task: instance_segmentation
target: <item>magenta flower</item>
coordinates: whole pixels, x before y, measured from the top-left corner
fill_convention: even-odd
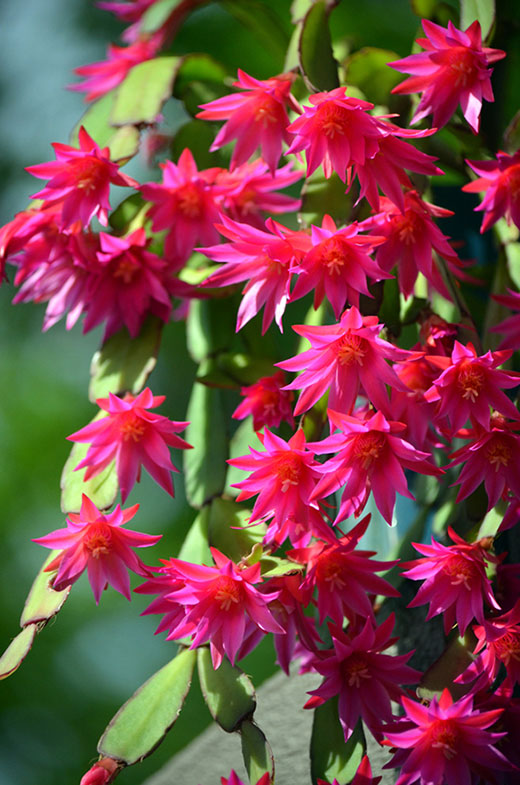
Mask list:
[[[311,448],[318,454],[336,452],[335,456],[319,466],[319,470],[323,475],[310,499],[324,498],[344,486],[336,523],[353,514],[359,515],[365,506],[371,490],[377,507],[386,521],[391,525],[396,492],[408,498],[415,499],[409,491],[404,469],[438,477],[443,471],[430,462],[431,454],[417,450],[408,442],[396,435],[406,429],[404,424],[387,420],[380,411],[365,420],[328,409],[332,429],[338,431],[318,443],[312,443]]]
[[[171,312],[171,293],[177,288],[177,294],[186,294],[191,290],[187,285],[173,278],[166,262],[146,249],[149,244],[143,227],[124,237],[119,237],[100,232],[100,248],[97,255],[96,274],[91,275],[87,295],[87,313],[84,323],[84,333],[106,320],[104,341],[122,327],[126,326],[131,337],[137,337],[147,316],[152,313],[164,322],[168,322]]]
[[[472,441],[451,454],[452,461],[446,467],[451,467],[465,463],[456,482],[460,487],[456,501],[458,503],[468,497],[483,481],[488,498],[488,511],[497,504],[499,498],[507,498],[510,492],[520,501],[520,478],[518,470],[520,463],[520,435],[514,431],[520,429],[520,423],[507,423],[501,415],[494,413],[491,418],[488,429],[477,427],[472,434]]]
[[[130,601],[130,584],[127,568],[141,576],[150,576],[150,571],[135,554],[132,548],[139,547],[148,547],[155,544],[163,535],[153,536],[131,530],[124,530],[120,528],[133,518],[140,505],[135,505],[123,511],[118,504],[112,513],[104,515],[84,493],[79,514],[69,513],[66,528],[57,530],[33,541],[51,549],[62,549],[62,553],[57,556],[46,569],[50,571],[59,568],[52,587],[59,591],[73,584],[86,568],[97,605],[103,591],[108,583]]]
[[[316,502],[311,502],[310,498],[319,477],[319,465],[314,458],[314,453],[307,449],[303,430],[299,429],[287,442],[272,433],[266,428],[264,434],[259,436],[263,444],[264,453],[250,447],[250,454],[229,460],[230,464],[251,473],[247,479],[234,485],[241,491],[236,500],[241,501],[258,495],[250,518],[251,522],[274,518],[267,533],[267,542],[275,542],[278,546],[289,536],[294,545],[306,545],[313,532],[319,532],[326,528]]]
[[[86,92],[85,100],[89,102],[97,99],[116,87],[123,81],[131,69],[140,63],[153,58],[157,53],[161,43],[157,36],[152,36],[139,39],[128,46],[109,45],[107,52],[108,56],[106,60],[93,63],[75,68],[73,72],[86,79],[82,83],[68,85],[68,89],[77,92]]]
[[[330,625],[334,651],[319,652],[311,662],[313,668],[326,677],[320,687],[309,692],[313,697],[306,703],[304,708],[314,708],[339,694],[339,718],[347,741],[350,737],[360,717],[377,740],[382,740],[382,724],[392,719],[391,701],[398,701],[403,693],[399,685],[417,682],[421,673],[406,665],[413,652],[403,655],[394,656],[380,653],[397,641],[391,635],[396,619],[392,613],[378,628],[369,616],[360,632],[345,632],[338,626]]]
[[[229,778],[221,777],[221,785],[245,785],[241,779],[238,776],[234,770],[231,770]],[[265,772],[256,783],[256,785],[269,785],[270,780],[270,776],[269,772]]]
[[[329,215],[325,215],[321,227],[311,226],[311,238],[312,246],[295,269],[298,278],[291,296],[292,301],[304,296],[310,291],[314,291],[314,308],[317,309],[325,297],[331,302],[336,319],[339,319],[347,301],[358,308],[360,294],[372,297],[367,286],[367,277],[373,282],[392,277],[369,257],[375,247],[385,241],[384,237],[359,235],[360,226],[356,222],[338,230],[334,221]]]
[[[465,118],[475,133],[479,131],[480,114],[483,100],[494,101],[491,80],[492,69],[488,66],[506,56],[505,51],[483,47],[480,24],[476,21],[464,31],[455,28],[450,20],[446,29],[426,19],[421,22],[427,38],[420,38],[416,41],[425,51],[387,64],[401,72],[413,74],[399,85],[393,88],[392,93],[404,94],[422,92],[422,97],[412,119],[412,123],[418,122],[429,114],[433,114],[433,124],[438,128],[446,125],[460,103]]]
[[[307,176],[310,176],[322,163],[325,177],[329,178],[334,170],[343,181],[350,182],[350,168],[355,164],[362,164],[378,152],[380,139],[388,133],[368,111],[374,108],[374,104],[344,95],[347,87],[340,87],[331,91],[314,94],[309,97],[312,106],[303,107],[303,114],[288,127],[288,132],[296,136],[287,153],[297,153],[305,150],[307,159]]]
[[[412,561],[403,566],[407,568],[403,575],[413,580],[425,580],[409,607],[415,607],[430,602],[427,619],[443,613],[444,629],[447,634],[456,622],[462,636],[469,625],[475,618],[481,625],[484,621],[483,601],[496,610],[501,610],[492,593],[491,583],[486,574],[486,567],[490,564],[499,562],[498,558],[490,554],[486,540],[469,543],[459,537],[449,526],[448,533],[455,544],[448,546],[443,545],[432,538],[431,545],[414,543],[414,548],[426,557]]]
[[[361,389],[378,409],[388,410],[388,398],[386,384],[404,391],[407,389],[387,363],[386,359],[397,361],[405,359],[411,355],[378,337],[383,325],[378,323],[377,316],[362,316],[357,307],[353,306],[344,312],[338,324],[321,326],[296,325],[292,329],[309,340],[312,348],[276,365],[290,372],[304,370],[286,389],[303,389],[294,411],[295,416],[309,409],[329,390],[329,407],[337,411],[350,412]]]
[[[429,402],[438,401],[437,418],[447,417],[454,433],[462,427],[470,417],[485,429],[489,426],[490,406],[510,419],[519,419],[519,412],[501,388],[512,388],[520,385],[520,374],[510,371],[497,370],[497,367],[508,360],[513,352],[509,350],[490,352],[478,357],[475,349],[470,342],[466,347],[456,340],[451,358],[429,356],[428,360],[444,371],[433,381],[432,387],[426,391],[424,397]]]
[[[167,598],[185,606],[185,615],[182,621],[170,631],[168,639],[176,639],[193,635],[191,649],[209,641],[214,669],[219,667],[225,653],[234,665],[238,652],[251,626],[265,632],[283,633],[268,607],[268,603],[277,598],[278,592],[262,593],[253,585],[261,582],[260,563],[250,567],[238,566],[215,548],[211,548],[216,567],[199,565],[171,558],[170,563],[184,582],[184,586],[171,592]]]
[[[501,716],[503,708],[485,712],[473,710],[473,696],[469,695],[454,702],[448,690],[444,689],[439,700],[434,696],[428,707],[404,697],[400,699],[407,715],[403,723],[404,730],[386,734],[389,746],[399,748],[389,766],[401,768],[401,773],[395,785],[411,785],[418,782],[422,785],[440,785],[444,783],[468,785],[475,781],[471,773],[482,776],[485,781],[495,781],[494,773],[498,770],[509,770],[513,767],[493,745],[507,734],[486,731]]]
[[[289,144],[291,137],[287,130],[289,123],[287,105],[297,107],[289,91],[295,76],[291,74],[285,74],[261,81],[238,69],[238,80],[233,86],[244,89],[240,92],[222,97],[201,106],[203,111],[197,114],[198,118],[217,121],[228,120],[216,136],[210,150],[214,151],[237,139],[231,160],[231,169],[247,162],[259,145],[262,155],[273,175],[282,152],[282,142]]]
[[[278,427],[283,419],[294,427],[294,421],[292,410],[293,393],[284,389],[285,376],[281,370],[273,375],[261,378],[252,385],[241,388],[241,394],[245,398],[231,416],[236,419],[243,419],[252,414],[253,419],[253,426],[255,431],[261,430],[266,424],[269,428]]]
[[[268,170],[268,166],[261,158],[249,163],[245,163],[231,171],[224,169],[219,171],[215,178],[215,191],[220,208],[233,220],[253,225],[260,229],[264,228],[265,220],[264,213],[275,214],[294,212],[300,208],[302,200],[293,198],[287,195],[273,192],[291,185],[303,176],[302,172],[293,170],[293,164],[290,163],[272,172]]]
[[[199,172],[191,151],[187,148],[181,153],[177,165],[169,160],[159,165],[163,171],[163,183],[148,183],[139,187],[144,199],[153,203],[148,212],[154,231],[168,230],[165,242],[165,254],[169,262],[175,262],[180,268],[190,255],[197,243],[208,244],[218,241],[219,235],[213,224],[220,219],[220,214],[216,201],[216,191],[212,184],[217,170],[204,170]]]
[[[331,532],[325,540],[316,542],[306,548],[297,549],[287,552],[290,559],[307,565],[307,575],[301,587],[302,591],[311,591],[316,587],[320,624],[329,616],[338,626],[342,626],[345,615],[352,623],[358,615],[360,618],[374,617],[373,605],[368,595],[399,596],[398,592],[385,580],[374,573],[389,569],[395,565],[397,561],[388,562],[376,561],[371,558],[376,552],[355,549],[359,540],[366,530],[370,519],[370,514],[345,536],[337,539]]]
[[[280,330],[283,331],[282,318],[290,295],[290,284],[295,265],[308,245],[309,237],[302,232],[293,231],[268,218],[265,224],[265,230],[261,230],[247,224],[236,222],[222,215],[222,223],[216,228],[232,242],[198,249],[211,259],[225,264],[203,282],[203,286],[226,286],[248,280],[243,292],[244,296],[238,311],[236,331],[240,330],[247,323],[265,306],[262,322],[262,335],[274,319]]]
[[[462,190],[471,193],[484,192],[485,196],[480,204],[474,210],[485,212],[481,228],[481,234],[487,230],[504,215],[509,223],[513,222],[520,229],[520,150],[511,155],[499,150],[495,160],[473,161],[466,161],[479,177],[473,181],[463,186]]]
[[[454,214],[450,211],[428,203],[421,199],[417,191],[412,190],[404,194],[403,210],[398,208],[397,203],[385,198],[381,199],[380,212],[362,222],[361,228],[373,231],[377,236],[387,238],[383,244],[379,243],[376,253],[376,261],[383,270],[389,272],[397,265],[398,281],[400,290],[407,298],[413,294],[418,274],[422,273],[429,283],[446,298],[451,300],[451,296],[438,269],[433,252],[444,258],[451,270],[456,273],[462,265],[446,237],[433,222],[433,217],[446,217]]]
[[[61,227],[66,228],[78,221],[85,227],[95,215],[104,226],[108,224],[109,196],[110,184],[124,186],[137,187],[138,183],[132,178],[119,172],[119,166],[111,161],[108,147],[101,149],[82,126],[79,131],[79,148],[59,143],[52,144],[56,155],[55,161],[35,165],[25,168],[29,173],[40,179],[48,180],[46,187],[31,197],[35,199],[44,199],[44,207],[61,204]]]
[[[149,388],[145,389],[135,397],[128,392],[123,399],[110,393],[108,398],[97,399],[96,404],[109,415],[93,422],[67,437],[71,441],[90,444],[86,457],[76,466],[75,470],[86,468],[85,481],[97,475],[115,459],[122,501],[125,501],[135,482],[139,482],[142,465],[159,485],[173,497],[174,493],[171,472],[177,470],[171,461],[168,446],[183,449],[192,448],[187,442],[176,434],[186,428],[189,423],[172,421],[165,417],[148,411],[159,406],[165,401],[165,396],[154,396]]]

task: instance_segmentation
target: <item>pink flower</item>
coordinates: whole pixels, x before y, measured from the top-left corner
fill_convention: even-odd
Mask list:
[[[473,626],[473,631],[478,641],[474,651],[477,658],[456,681],[460,683],[469,683],[479,676],[485,675],[486,686],[493,684],[502,663],[507,673],[502,689],[512,689],[516,683],[520,683],[520,600],[517,600],[513,608],[503,615],[484,621],[483,625]]]
[[[470,342],[466,347],[456,340],[451,358],[428,356],[428,361],[445,370],[433,382],[432,387],[426,391],[424,397],[429,402],[438,401],[437,418],[448,417],[453,432],[458,431],[470,417],[486,429],[489,423],[490,406],[510,419],[519,419],[519,412],[501,388],[512,388],[520,385],[520,375],[514,372],[497,370],[497,366],[507,361],[513,352],[509,350],[490,352],[478,357],[475,349]]]
[[[268,218],[265,224],[265,231],[245,224],[236,222],[222,215],[222,223],[217,225],[218,231],[232,242],[198,249],[208,257],[219,262],[224,262],[224,266],[208,277],[201,285],[206,286],[226,286],[248,280],[243,292],[244,296],[238,311],[236,331],[240,330],[247,323],[265,306],[262,322],[262,335],[274,319],[280,330],[283,331],[282,318],[290,295],[290,284],[295,265],[308,245],[308,237],[303,232],[293,231]]]
[[[85,100],[89,102],[101,97],[124,81],[127,75],[132,68],[140,63],[153,58],[157,53],[161,43],[157,36],[144,37],[127,46],[108,45],[108,59],[75,68],[74,73],[87,78],[82,83],[69,85],[68,89],[79,92],[86,92]]]
[[[243,91],[219,98],[209,103],[200,105],[203,110],[195,116],[207,120],[228,120],[217,135],[210,149],[212,151],[219,149],[234,139],[238,139],[231,158],[231,169],[246,162],[257,148],[261,147],[262,155],[273,175],[282,152],[282,142],[289,143],[291,138],[287,130],[289,120],[286,106],[295,104],[290,93],[290,89],[294,78],[293,74],[285,74],[262,81],[256,79],[239,69],[237,82],[233,86],[243,88]]]
[[[392,277],[369,257],[375,247],[385,241],[383,237],[359,235],[360,226],[356,222],[338,230],[334,221],[329,215],[324,215],[321,228],[313,225],[311,238],[312,246],[295,269],[298,278],[291,296],[292,301],[304,296],[310,291],[314,291],[314,308],[317,309],[326,296],[333,308],[335,317],[339,319],[347,301],[359,308],[359,294],[372,297],[367,286],[367,278],[376,281]]]
[[[178,294],[187,294],[189,287],[173,278],[166,262],[146,249],[149,243],[142,227],[124,237],[119,237],[101,232],[99,236],[100,242],[100,250],[97,254],[97,268],[91,276],[87,296],[87,313],[84,323],[84,332],[91,330],[106,319],[104,341],[122,327],[126,326],[131,337],[137,337],[147,316],[152,313],[164,322],[168,322],[171,312],[171,292],[177,283]]]
[[[489,542],[483,541],[468,543],[460,537],[449,527],[448,532],[455,545],[445,546],[437,542],[432,537],[431,545],[413,543],[415,549],[426,557],[412,561],[404,566],[408,568],[403,574],[406,578],[425,581],[408,607],[415,607],[430,602],[427,620],[439,614],[443,614],[444,629],[447,634],[456,622],[462,636],[474,618],[482,624],[484,620],[483,600],[495,610],[501,610],[492,593],[491,583],[486,574],[487,565],[500,561],[488,551]]]
[[[119,172],[118,164],[111,162],[108,147],[101,149],[82,126],[79,131],[79,148],[57,143],[52,144],[56,154],[56,161],[25,167],[29,173],[40,179],[49,180],[45,188],[34,194],[32,198],[45,200],[44,207],[61,204],[61,228],[67,228],[77,221],[86,227],[95,215],[104,226],[108,224],[109,196],[110,184],[134,187],[138,185],[135,180]]]
[[[297,211],[301,205],[301,199],[294,199],[288,195],[271,192],[290,186],[304,175],[299,171],[294,171],[290,163],[272,172],[268,171],[268,166],[261,158],[249,163],[245,163],[230,171],[223,169],[215,176],[215,191],[218,195],[217,201],[228,216],[234,220],[250,224],[260,229],[264,227],[265,219],[262,213],[277,214]]]
[[[135,547],[148,547],[155,544],[163,535],[154,536],[120,528],[133,518],[140,505],[135,505],[123,511],[118,504],[112,513],[104,515],[84,493],[83,493],[80,514],[70,513],[67,519],[67,527],[32,540],[50,549],[60,548],[62,552],[46,569],[50,571],[58,568],[58,572],[52,586],[59,591],[73,584],[86,568],[97,605],[103,591],[108,583],[130,601],[130,585],[128,573],[125,567],[142,576],[150,576],[150,571],[131,549]]]
[[[329,390],[329,408],[339,411],[350,412],[361,389],[378,409],[388,409],[387,385],[405,390],[407,389],[384,359],[403,360],[410,356],[407,352],[398,348],[378,337],[383,325],[378,323],[377,316],[362,316],[357,307],[353,306],[344,312],[338,324],[322,326],[295,325],[292,329],[309,340],[312,348],[276,365],[288,371],[304,371],[286,389],[303,389],[294,411],[295,416],[309,409]]]
[[[445,783],[456,783],[460,785],[470,785],[474,780],[472,772],[484,777],[485,781],[494,781],[496,770],[508,770],[512,768],[502,753],[492,745],[504,737],[506,733],[492,733],[484,730],[496,722],[502,713],[503,709],[481,712],[473,709],[473,696],[469,695],[454,702],[448,690],[444,689],[440,698],[434,697],[428,707],[404,697],[400,699],[406,712],[406,720],[402,722],[405,730],[386,734],[389,746],[400,748],[389,765],[401,767],[401,773],[395,785],[410,785],[419,781],[421,785],[441,785]]]
[[[282,371],[279,371],[272,376],[262,377],[252,385],[241,388],[241,394],[245,398],[231,416],[236,419],[243,419],[251,414],[253,418],[253,426],[255,431],[261,430],[266,424],[269,428],[278,427],[283,419],[294,427],[294,420],[292,412],[292,406],[293,396],[292,392],[282,389],[285,382],[285,377]]]
[[[340,87],[331,91],[314,94],[309,97],[312,106],[303,107],[303,114],[289,126],[288,131],[296,136],[287,152],[296,153],[306,150],[308,177],[322,164],[327,179],[334,170],[344,182],[350,168],[355,164],[362,164],[378,152],[380,140],[387,132],[376,119],[367,113],[374,108],[374,104],[344,95],[347,87]]]
[[[411,123],[417,122],[432,113],[435,127],[442,127],[448,122],[459,104],[467,121],[476,134],[479,130],[480,114],[483,100],[494,101],[490,78],[492,73],[489,65],[505,57],[506,52],[482,46],[480,23],[476,21],[464,31],[459,30],[449,21],[446,29],[428,20],[422,20],[422,26],[427,37],[417,39],[416,43],[427,50],[387,64],[399,71],[413,75],[392,89],[393,93],[405,94],[419,92],[423,93]]]
[[[391,568],[397,561],[387,562],[371,560],[374,552],[355,549],[367,528],[370,520],[369,515],[345,536],[337,539],[331,532],[326,539],[314,543],[306,548],[297,549],[287,552],[290,559],[307,565],[307,575],[301,587],[302,591],[312,591],[315,587],[318,593],[317,600],[320,625],[328,615],[338,626],[342,626],[345,615],[353,622],[357,616],[374,619],[374,611],[369,595],[400,596],[398,592],[385,580],[373,574]]]
[[[378,741],[382,738],[382,724],[392,719],[391,701],[398,701],[402,694],[401,685],[417,682],[421,673],[405,664],[413,653],[396,656],[380,653],[397,641],[391,635],[396,619],[392,613],[378,628],[369,616],[359,632],[343,631],[340,626],[330,625],[334,651],[319,652],[311,663],[314,669],[326,677],[318,689],[309,692],[313,697],[306,703],[304,708],[314,708],[339,694],[339,718],[347,741],[350,737],[359,719],[362,718],[366,726]]]
[[[428,460],[432,455],[417,450],[408,442],[396,435],[406,429],[404,424],[387,420],[380,411],[365,420],[328,409],[331,428],[338,431],[320,442],[310,445],[318,454],[336,452],[335,456],[319,466],[319,470],[323,475],[310,499],[324,498],[344,486],[339,510],[336,518],[338,522],[353,514],[357,515],[361,513],[372,490],[376,505],[386,521],[391,525],[396,492],[408,498],[415,499],[409,491],[404,469],[412,470],[427,475],[438,476],[444,473]]]
[[[404,194],[403,210],[398,208],[397,203],[385,198],[380,199],[381,212],[363,221],[360,228],[372,230],[377,236],[387,238],[384,243],[379,242],[376,254],[376,261],[383,270],[390,272],[397,264],[399,288],[406,298],[412,295],[418,274],[422,273],[430,284],[445,297],[451,301],[451,296],[438,269],[434,256],[434,252],[444,258],[452,271],[458,271],[461,265],[447,238],[433,222],[432,218],[452,216],[452,212],[423,201],[417,192],[413,190]]]
[[[128,392],[123,399],[110,393],[108,398],[97,399],[96,404],[109,415],[89,424],[67,438],[71,441],[90,444],[86,457],[76,466],[75,470],[86,468],[85,481],[97,475],[115,459],[122,501],[124,502],[136,481],[140,481],[141,465],[145,468],[158,484],[173,497],[174,493],[171,472],[177,470],[171,462],[168,446],[183,449],[192,448],[187,442],[176,434],[186,428],[189,423],[172,421],[166,417],[146,411],[159,406],[165,400],[165,396],[154,396],[148,387],[135,397]]]
[[[403,203],[401,184],[411,188],[410,181],[405,173],[404,168],[430,175],[443,173],[433,163],[434,159],[398,138],[403,136],[415,138],[430,135],[430,131],[416,132],[398,127],[368,113],[375,106],[370,103],[345,96],[346,87],[339,87],[327,93],[320,93],[310,96],[311,107],[304,107],[304,113],[289,126],[288,131],[297,135],[287,153],[306,151],[308,177],[322,164],[326,179],[334,172],[350,187],[353,167],[361,185],[360,199],[365,195],[375,209],[379,207],[378,186],[402,209]]]
[[[167,597],[185,607],[185,615],[182,621],[171,630],[168,639],[176,639],[193,635],[191,649],[209,641],[214,668],[220,667],[224,653],[234,663],[245,636],[250,630],[251,626],[264,632],[284,632],[268,608],[268,603],[277,598],[278,593],[262,593],[252,584],[261,583],[260,564],[249,567],[238,566],[215,548],[211,548],[216,567],[199,565],[171,558],[170,564],[184,583],[183,587],[171,592]]]
[[[240,779],[234,770],[231,770],[229,778],[221,777],[221,785],[244,785],[243,781]],[[270,779],[269,772],[265,772],[260,778],[255,785],[269,785]]]
[[[477,179],[463,186],[462,190],[470,193],[481,192],[485,193],[483,200],[474,210],[485,212],[481,228],[481,234],[487,230],[504,215],[509,223],[513,222],[520,229],[520,150],[511,155],[499,150],[495,160],[473,161],[467,161],[468,165],[479,175]]]
[[[461,485],[456,499],[457,503],[468,497],[483,481],[488,498],[488,511],[497,504],[500,497],[506,498],[510,491],[520,501],[520,476],[518,470],[520,463],[520,435],[513,431],[520,429],[520,423],[507,423],[501,415],[494,413],[491,418],[488,429],[476,428],[471,435],[473,440],[453,453],[448,468],[465,463],[455,484]]]
[[[163,174],[163,183],[148,183],[139,187],[144,198],[153,203],[148,212],[154,231],[168,230],[165,242],[165,254],[169,261],[176,262],[179,267],[183,265],[192,252],[197,243],[208,244],[218,241],[218,233],[213,224],[219,220],[220,214],[216,201],[216,190],[212,184],[218,170],[204,170],[199,172],[191,151],[187,148],[181,153],[177,165],[169,160],[160,164]]]
[[[266,429],[263,435],[258,434],[266,451],[261,452],[250,447],[250,455],[228,460],[230,464],[251,473],[247,479],[234,485],[241,491],[236,501],[241,501],[258,495],[250,518],[251,522],[274,518],[267,533],[267,542],[275,542],[279,545],[289,536],[294,545],[306,545],[314,531],[319,531],[325,528],[317,503],[311,502],[310,498],[319,477],[318,463],[314,459],[314,453],[307,449],[303,430],[299,429],[287,442]]]

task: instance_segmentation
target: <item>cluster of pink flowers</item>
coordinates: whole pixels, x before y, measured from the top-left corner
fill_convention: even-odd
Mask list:
[[[439,479],[452,471],[459,504],[484,484],[488,512],[500,504],[508,510],[497,532],[514,527],[520,519],[520,414],[508,392],[520,385],[520,374],[502,367],[520,347],[520,318],[514,315],[495,328],[507,337],[498,351],[480,351],[477,340],[463,343],[460,329],[424,307],[418,343],[404,350],[377,316],[376,287],[394,279],[404,300],[414,295],[421,277],[430,293],[452,299],[445,275],[464,278],[463,263],[434,220],[453,213],[425,200],[412,175],[442,175],[433,158],[413,145],[447,123],[459,105],[472,130],[478,132],[482,101],[493,101],[489,66],[506,53],[483,46],[478,21],[464,31],[424,21],[423,51],[388,65],[410,75],[393,92],[423,94],[411,122],[433,115],[434,129],[413,131],[372,113],[374,104],[348,95],[345,86],[311,95],[301,106],[292,93],[294,72],[259,80],[239,69],[235,93],[201,105],[200,119],[224,122],[210,150],[219,150],[235,140],[229,168],[199,169],[191,150],[161,164],[162,182],[136,183],[81,127],[77,147],[55,143],[56,160],[27,168],[47,185],[32,196],[39,201],[0,230],[0,260],[16,265],[17,302],[47,302],[44,330],[65,316],[68,329],[82,316],[84,332],[104,323],[104,341],[123,327],[136,339],[149,315],[168,323],[174,298],[213,297],[213,288],[244,286],[236,324],[237,333],[262,311],[262,335],[274,321],[282,332],[284,314],[292,303],[312,294],[314,311],[328,305],[326,317],[292,327],[310,346],[275,364],[282,369],[241,388],[243,399],[232,417],[251,418],[259,442],[227,463],[248,475],[234,484],[238,504],[248,503],[248,525],[263,527],[262,541],[237,561],[211,546],[212,563],[197,564],[178,558],[163,559],[159,567],[146,566],[132,549],[154,545],[160,538],[123,528],[139,507],[102,511],[84,494],[80,512],[68,514],[66,526],[34,541],[60,551],[49,566],[56,591],[72,585],[86,569],[97,604],[108,583],[130,599],[129,570],[147,579],[136,591],[154,597],[145,613],[162,615],[157,631],[193,649],[208,645],[215,671],[227,657],[233,665],[271,633],[280,667],[288,674],[293,662],[324,678],[304,706],[309,710],[336,699],[345,742],[361,721],[377,741],[395,750],[389,766],[401,768],[396,785],[471,783],[512,767],[500,746],[507,735],[496,726],[520,706],[512,691],[520,680],[520,602],[506,604],[498,582],[507,577],[491,536],[464,537],[448,527],[449,540],[413,543],[420,557],[401,565],[403,578],[423,582],[408,607],[428,605],[426,620],[442,614],[445,633],[475,634],[473,662],[456,679],[465,696],[455,701],[447,688],[425,705],[412,698],[408,686],[418,684],[422,674],[408,663],[414,652],[395,654],[394,614],[381,613],[380,600],[401,595],[382,574],[398,565],[362,547],[372,516],[357,521],[371,498],[386,523],[395,523],[396,494],[414,500],[418,475]],[[173,497],[171,448],[186,450],[192,446],[178,434],[189,425],[152,412],[165,400],[146,389],[98,398],[99,416],[67,438],[89,446],[76,468],[86,482],[113,465],[123,504],[144,469]],[[110,46],[108,60],[75,69],[86,81],[73,87],[92,101],[118,86],[134,66],[155,56],[171,35],[188,4],[179,4],[152,36],[143,31],[142,19],[155,0],[100,3],[128,23],[124,46]],[[281,155],[294,155],[309,177],[321,166],[326,179],[336,176],[370,206],[370,217],[340,226],[326,213],[320,225],[294,229],[264,215],[296,211],[301,200],[280,192],[303,178],[298,164],[279,165]],[[496,161],[468,161],[478,178],[463,189],[484,192],[482,232],[504,216],[520,227],[520,154],[498,153]],[[135,188],[144,202],[141,222],[123,232],[109,231],[110,185]],[[187,285],[180,275],[196,250],[220,266],[203,271],[201,288]],[[352,782],[361,785],[378,782],[365,755]],[[113,772],[97,763],[84,778],[84,783],[109,782]],[[262,559],[281,558],[286,568],[270,575]],[[498,301],[518,311],[520,295],[512,290]],[[242,785],[234,770],[221,785]],[[269,785],[270,776],[264,773],[256,785]]]

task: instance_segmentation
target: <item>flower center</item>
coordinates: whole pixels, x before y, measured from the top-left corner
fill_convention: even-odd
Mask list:
[[[418,216],[412,211],[406,211],[405,216],[394,219],[394,224],[399,240],[406,245],[413,245],[416,241],[419,227]]]
[[[318,560],[316,573],[318,581],[328,583],[329,590],[338,589],[343,589],[346,585],[345,566],[341,557],[333,553],[329,555],[325,554]]]
[[[349,120],[349,110],[332,103],[328,103],[318,108],[319,127],[320,133],[326,136],[330,139],[334,139],[337,136],[343,136],[346,134]]]
[[[450,720],[438,720],[433,723],[431,730],[431,745],[433,749],[437,749],[442,752],[446,759],[451,760],[457,753],[457,743],[459,734],[456,725]]]
[[[474,588],[478,577],[478,571],[476,565],[471,561],[459,555],[452,555],[446,561],[443,571],[447,576],[453,586],[464,586],[469,592]]]
[[[355,438],[355,444],[353,453],[353,457],[361,463],[363,469],[367,470],[372,467],[380,455],[386,444],[386,438],[384,434],[380,432],[374,431],[367,433],[361,434]]]
[[[485,382],[485,375],[483,369],[478,365],[474,363],[468,363],[462,365],[459,371],[457,382],[458,387],[461,392],[464,399],[468,399],[473,403],[476,401]]]
[[[278,479],[281,484],[281,492],[285,493],[289,490],[291,486],[298,486],[300,481],[301,469],[301,462],[299,458],[293,455],[290,455],[284,456],[279,460],[276,470]]]
[[[362,366],[368,348],[368,344],[367,340],[354,333],[348,331],[340,340],[337,345],[337,355],[339,363],[343,366],[350,366],[356,363]]]
[[[85,156],[87,157],[77,159],[73,165],[73,170],[76,188],[81,189],[88,193],[97,190],[101,185],[104,178],[105,167],[102,161],[93,156]]]
[[[113,274],[114,278],[121,279],[124,284],[128,284],[132,282],[139,267],[139,265],[130,255],[126,254],[121,257],[117,264],[116,268]]]
[[[509,630],[500,638],[492,643],[497,656],[504,664],[507,667],[512,659],[518,662],[520,661],[520,628],[516,626]]]
[[[100,524],[89,527],[92,529],[83,541],[84,546],[89,552],[90,556],[98,560],[101,555],[108,555],[111,550],[111,534],[108,526],[101,524]]]
[[[276,99],[271,96],[264,94],[260,100],[260,97],[257,101],[255,109],[255,118],[257,122],[265,127],[277,123],[279,113],[280,105]]]
[[[356,652],[346,659],[342,664],[342,669],[344,677],[349,687],[361,688],[362,684],[362,680],[366,680],[371,678],[369,670],[366,661],[365,656],[361,653]]]
[[[322,243],[320,261],[330,275],[338,275],[342,273],[343,269],[349,260],[350,254],[346,243],[335,237],[331,237]]]
[[[122,421],[119,427],[122,438],[124,442],[128,442],[130,439],[136,443],[141,440],[146,431],[146,423],[133,412],[129,412],[127,415],[123,415]]]
[[[218,578],[214,593],[214,600],[218,603],[220,603],[220,609],[228,612],[233,605],[238,605],[242,598],[242,594],[241,589],[237,582],[226,576],[222,576]]]
[[[507,466],[510,460],[512,452],[510,446],[505,441],[499,437],[496,437],[490,445],[489,445],[486,456],[488,460],[495,470],[497,472],[503,467]]]
[[[192,219],[196,219],[200,217],[202,212],[202,196],[199,187],[194,183],[188,183],[176,191],[177,201],[176,208],[186,217]]]
[[[460,47],[453,50],[450,57],[451,62],[449,66],[452,73],[451,75],[454,79],[456,87],[465,87],[474,82],[477,74],[477,65],[474,56],[465,48]]]

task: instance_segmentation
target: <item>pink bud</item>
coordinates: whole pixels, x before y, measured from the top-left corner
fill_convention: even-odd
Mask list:
[[[101,759],[90,768],[82,778],[79,785],[108,785],[108,783],[112,782],[120,768],[120,764],[111,758],[106,757]]]

